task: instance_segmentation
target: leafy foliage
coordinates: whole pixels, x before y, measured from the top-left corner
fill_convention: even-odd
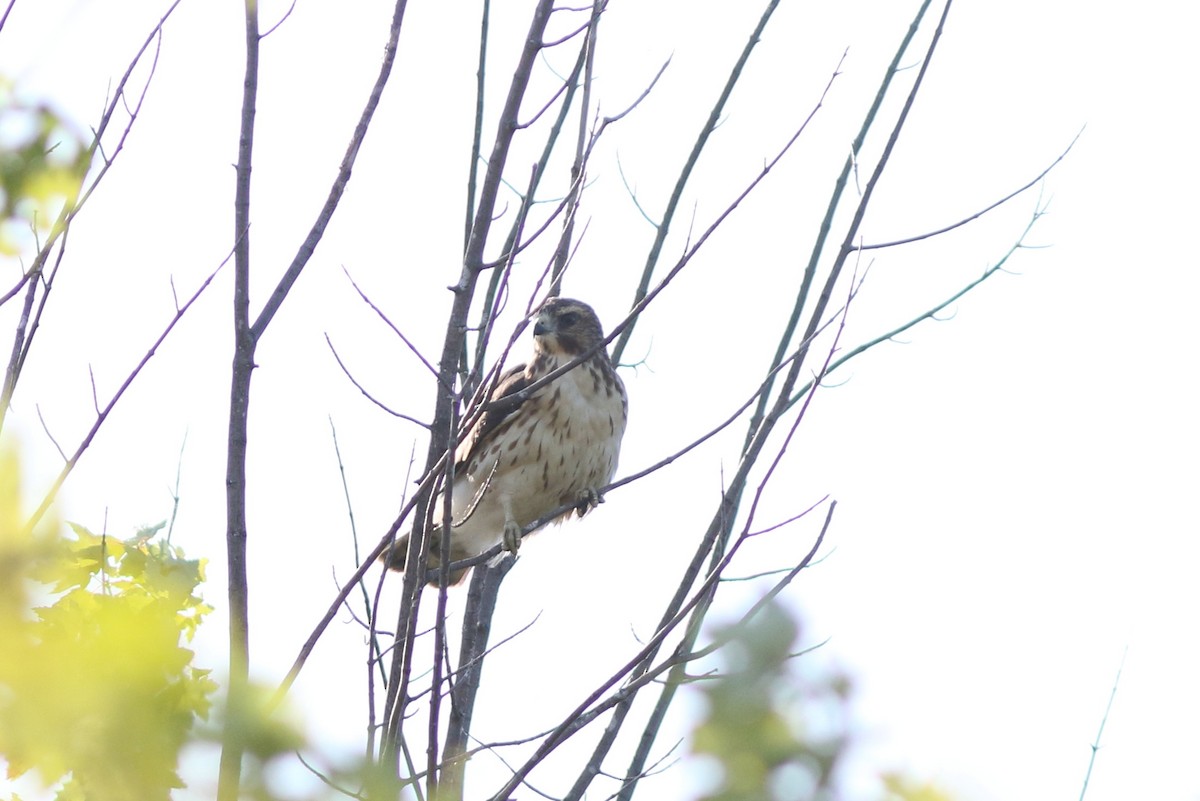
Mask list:
[[[815,801],[838,798],[836,770],[848,747],[850,682],[844,674],[795,669],[792,662],[800,629],[796,616],[774,599],[748,621],[716,632],[717,641],[729,641],[720,653],[725,664],[725,674],[708,683],[703,693],[709,713],[692,733],[692,752],[716,766],[719,778],[700,801]],[[891,801],[952,801],[952,797],[931,783],[918,781],[902,773],[882,774],[881,798]]]
[[[74,539],[60,537],[55,524],[33,533],[25,528],[19,510],[18,464],[10,452],[0,462],[0,576],[0,640],[6,644],[0,652],[0,754],[7,760],[9,779],[34,769],[48,785],[65,780],[58,799],[167,799],[171,788],[182,786],[177,773],[178,756],[196,721],[208,717],[211,693],[217,688],[208,671],[192,666],[193,651],[183,646],[209,609],[195,592],[204,575],[203,561],[186,559],[180,548],[156,539],[157,525],[124,540],[99,535],[74,524]]]
[[[10,85],[0,79],[0,255],[13,255],[22,251],[22,241],[29,231],[42,236],[48,230],[65,203],[70,203],[76,198],[91,160],[91,154],[81,137],[69,128],[60,116],[48,105],[21,103],[14,95]]]
[[[720,779],[704,801],[761,801],[828,797],[837,761],[847,745],[843,726],[828,723],[841,720],[848,696],[848,682],[840,676],[802,681],[789,670],[791,656],[800,630],[797,621],[784,607],[772,601],[745,625],[718,632],[718,639],[731,638],[722,654],[728,670],[720,679],[709,682],[704,692],[709,714],[693,732],[692,753],[705,756],[719,768]]]
[[[897,774],[884,775],[884,782],[887,792],[889,801],[953,801],[951,797],[931,783],[925,782],[919,782]]]

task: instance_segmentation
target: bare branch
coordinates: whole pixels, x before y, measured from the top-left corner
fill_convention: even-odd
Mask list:
[[[93,403],[94,412],[98,414],[100,410],[99,405],[93,368],[89,362],[88,371],[90,384]]]
[[[26,294],[16,329],[12,352],[5,373],[3,385],[0,391],[0,428],[2,428],[10,404],[15,391],[17,381],[19,377],[22,363],[21,355],[28,340],[26,332],[38,286],[36,280],[30,280],[26,285]],[[14,293],[21,287],[19,283],[14,289]],[[33,273],[26,273],[27,278]]]
[[[681,738],[674,743],[662,756],[636,776],[631,778],[620,777],[599,770],[600,775],[622,782],[620,789],[608,797],[607,801],[611,801],[618,798],[624,790],[644,778],[662,773],[680,762],[681,757],[671,758],[685,740]]]
[[[579,26],[567,34],[558,39],[542,42],[543,49],[548,49],[571,40],[587,29],[593,24],[590,20],[589,22]],[[593,8],[588,10],[599,10],[595,4]],[[582,11],[586,9],[581,8],[572,10],[576,11]]]
[[[564,210],[568,210],[568,220],[573,213],[572,204],[576,183],[573,184],[567,195],[559,200],[555,209],[527,239],[521,240],[519,235],[512,239],[498,260],[483,265],[483,269],[491,269],[499,264],[510,266],[517,255],[518,255],[539,239],[544,232],[550,227]],[[534,165],[529,192],[522,196],[522,202],[517,221],[514,225],[514,233],[523,233],[516,229],[523,229],[529,206],[534,203],[532,191],[540,177],[540,165]]]
[[[1082,128],[1063,151],[1044,169],[1033,179],[997,201],[965,218],[942,228],[922,234],[898,240],[882,243],[854,246],[854,250],[867,250],[891,247],[931,238],[955,229],[981,217],[993,210],[1003,205],[1034,186],[1045,178],[1069,153],[1082,135]]]
[[[329,419],[333,447],[346,505],[346,511],[352,539],[356,567],[361,564],[358,533],[344,464],[337,438],[336,428],[331,414]],[[368,632],[371,653],[377,662],[381,652],[381,645],[372,624],[376,612],[366,588],[362,582],[358,582],[362,592],[362,600],[368,621],[364,624]],[[380,665],[381,679],[386,683],[386,673]],[[348,602],[346,608],[350,608]],[[373,660],[369,659],[368,664]]]
[[[558,115],[547,134],[541,155],[534,167],[528,189],[522,198],[522,202],[532,204],[534,196],[557,145],[559,138],[572,104],[586,60],[586,48],[581,48],[570,76],[562,81],[568,87]],[[484,315],[489,314],[495,305],[503,277],[501,273],[494,273],[488,283],[483,303]],[[518,229],[525,224],[519,219],[509,231],[502,252],[506,254],[514,254],[520,251],[521,233]],[[475,349],[475,373],[484,362],[488,339],[481,335]],[[486,317],[477,328],[484,331],[488,322]],[[465,386],[468,391],[473,391],[474,385],[469,380]],[[536,239],[540,231],[531,236],[529,241]]]
[[[416,497],[416,520],[426,521],[428,497],[449,459],[447,455],[457,434],[455,416],[459,397],[451,390],[465,352],[467,320],[479,274],[486,268],[483,255],[492,226],[497,199],[512,142],[518,127],[519,112],[553,7],[553,0],[540,0],[534,10],[525,42],[500,115],[497,133],[467,239],[462,270],[457,284],[451,287],[454,297],[439,365],[440,380],[436,398],[427,463],[430,482]],[[393,682],[385,706],[384,759],[403,738],[399,736],[412,657],[412,630],[421,587],[419,574],[427,539],[422,533],[430,528],[426,525],[415,529],[409,543],[409,551],[402,591],[400,630],[406,631],[404,646],[393,655]],[[493,276],[492,286],[497,292],[503,277],[502,273]],[[541,170],[535,168],[533,183],[539,179]],[[466,368],[463,364],[463,385],[467,384]],[[533,202],[531,191],[523,203]],[[518,241],[515,234],[510,243],[514,248]],[[493,297],[489,295],[487,309],[491,308]]]
[[[260,339],[313,254],[337,208],[351,177],[351,172],[391,73],[395,60],[407,0],[397,0],[378,75],[362,111],[325,202],[305,239],[251,327],[251,332],[255,341]]]
[[[69,461],[64,451],[50,430],[44,418],[39,404],[35,406],[39,421],[41,423],[43,430],[54,446],[64,462]],[[29,528],[34,527],[30,524]]]
[[[850,152],[836,181],[803,275],[791,313],[778,342],[772,364],[779,363],[791,349],[791,343],[808,303],[809,296],[832,226],[835,213],[839,210],[849,175],[853,169],[857,178],[857,158],[885,100],[890,94],[893,78],[898,74],[900,61],[907,51],[922,23],[932,0],[925,0],[917,11],[884,74],[872,103],[851,146]],[[745,447],[749,447],[759,423],[767,413],[770,392],[760,399],[747,434]],[[810,315],[810,320],[820,320],[824,313],[822,307]]]
[[[711,135],[717,126],[725,106],[740,78],[744,68],[778,5],[779,0],[770,0],[759,21],[749,38],[738,60],[732,69],[724,87],[701,130],[677,179],[675,187],[664,212],[631,305],[635,307],[643,300],[649,287],[662,247],[669,232],[674,215],[693,170]],[[621,335],[613,350],[613,361],[619,362],[632,331]]]
[[[250,324],[250,250],[251,176],[257,100],[260,44],[257,0],[244,0],[246,50],[234,195],[234,273],[232,305],[234,344],[227,439],[226,508],[227,593],[229,608],[229,668],[227,708],[232,710],[242,703],[248,688],[249,660],[249,618],[246,550],[248,533],[246,507],[246,471],[251,380],[257,339]],[[227,725],[222,733],[218,783],[218,801],[237,801],[240,795],[241,773],[245,744],[241,733]]]
[[[603,119],[600,131],[601,133],[607,126],[619,121],[636,109],[651,93],[665,72],[671,62],[670,56],[661,66],[653,78],[639,96],[628,106],[623,110],[614,115],[607,116]]]
[[[705,229],[694,243],[690,243],[683,255],[654,288],[642,293],[641,298],[633,307],[625,319],[615,327],[606,341],[621,335],[612,357],[615,362],[619,361],[621,341],[627,341],[627,336],[641,313],[648,305],[682,270],[695,256],[714,233],[780,162],[798,140],[823,104],[825,98],[840,73],[841,60],[838,67],[831,76],[818,102],[788,140],[749,182],[746,186]]]
[[[691,616],[683,639],[675,651],[675,656],[667,662],[675,664],[645,727],[627,773],[630,781],[618,796],[626,800],[632,797],[637,777],[645,773],[644,766],[678,686],[682,683],[685,665],[701,654],[693,654],[692,650],[714,596],[712,591],[701,590],[694,596],[699,599]],[[796,417],[789,432],[757,490],[751,510],[747,517],[743,531],[731,548],[710,572],[710,579],[722,580],[724,569],[740,545],[749,538],[757,502],[807,410],[806,406]],[[783,577],[768,597],[773,597],[797,575],[800,570],[811,563],[824,539],[836,502],[833,500],[820,534],[806,557]],[[738,479],[727,491],[710,531],[724,518],[723,511],[729,499],[739,497],[744,484],[745,470],[739,470]],[[623,702],[618,708],[601,744],[611,745],[629,707],[629,702]],[[577,798],[591,777],[583,773],[569,798]],[[598,770],[600,760],[607,752],[607,746],[602,750],[598,747],[592,761]],[[719,541],[713,537],[713,561],[720,556]],[[827,499],[823,498],[796,517],[804,517]],[[698,551],[692,567],[697,567],[703,552]],[[833,351],[832,347],[826,361],[826,370]],[[750,462],[757,461],[757,455]]]
[[[551,284],[547,295],[553,297],[560,294],[562,279],[567,266],[568,256],[574,233],[574,224],[580,205],[586,171],[587,156],[590,151],[586,146],[588,120],[591,108],[591,94],[594,81],[594,66],[599,24],[603,6],[601,0],[595,0],[588,23],[580,29],[588,32],[584,45],[585,51],[583,78],[583,92],[580,104],[575,155],[571,170],[571,187],[567,200],[567,211],[564,217],[564,223],[554,255]]]
[[[541,612],[539,611],[532,620],[522,626],[512,633],[506,636],[494,644],[488,645],[486,649],[477,654],[473,654],[471,659],[466,661],[460,660],[456,675],[461,678],[469,669],[481,664],[484,658],[502,647],[530,629],[540,620]],[[469,614],[464,614],[464,621],[471,621]],[[474,683],[476,687],[478,682],[467,682]]]
[[[490,15],[490,0],[483,0],[481,16],[480,45],[476,81],[476,96],[471,153],[469,163],[469,174],[467,184],[464,241],[464,252],[468,246],[472,228],[478,177],[478,167],[481,160],[482,134],[486,80],[487,47]]]
[[[534,125],[555,103],[568,89],[568,84],[562,83],[550,98],[528,121],[522,122],[518,122],[516,126],[517,130],[529,128]]]
[[[804,558],[786,573],[768,592],[761,596],[749,610],[723,636],[716,639],[709,645],[697,651],[691,652],[681,659],[680,663],[693,661],[715,652],[724,646],[736,635],[736,631],[745,628],[753,619],[764,608],[788,586],[800,572],[808,567],[823,543],[837,505],[837,500],[831,500],[828,509],[826,517],[820,532],[813,545]]]
[[[228,256],[202,283],[196,291],[173,317],[143,357],[129,374],[99,414],[88,432],[48,490],[39,506],[26,523],[26,529],[32,529],[45,515],[65,480],[88,447],[117,403],[183,316],[207,288],[228,260]]]
[[[395,411],[369,393],[353,376],[343,362],[332,343],[329,334],[325,333],[325,339],[338,365],[349,380],[367,399],[392,416],[411,422],[427,430],[429,429],[429,425],[411,416]]]
[[[79,185],[66,200],[44,243],[39,241],[37,254],[30,269],[24,272],[17,284],[0,299],[0,306],[23,288],[27,288],[25,302],[17,325],[12,353],[6,370],[3,387],[0,391],[0,429],[8,409],[19,377],[35,335],[53,283],[65,253],[66,240],[71,224],[108,171],[132,128],[156,71],[159,48],[156,47],[149,74],[133,109],[129,110],[130,117],[113,156],[108,158],[87,189],[83,190],[84,174],[78,175]],[[182,0],[175,0],[152,30],[129,64],[117,87],[116,94],[107,105],[82,162],[84,171],[93,164],[96,152],[101,151],[101,139],[117,108],[117,103],[126,101],[125,88],[133,72],[152,42],[161,44],[161,28]],[[59,251],[49,278],[44,275],[45,265],[56,246]],[[32,311],[40,279],[43,289],[36,313]],[[43,509],[34,514],[36,519],[45,513]],[[59,476],[59,486],[66,476],[65,472]],[[73,464],[68,460],[66,473]],[[13,6],[10,2],[5,18]],[[58,490],[56,484],[51,496]]]
[[[504,107],[501,112],[495,141],[467,242],[463,265],[458,282],[452,288],[454,298],[439,364],[439,374],[442,378],[436,400],[427,464],[431,465],[446,453],[451,435],[448,426],[456,398],[451,389],[464,348],[467,321],[477,279],[485,264],[483,256],[492,223],[500,185],[517,125],[520,106],[531,77],[532,70],[553,6],[553,0],[540,0],[534,10],[523,49],[511,82]],[[418,509],[419,516],[423,516],[423,509]]]
[[[300,650],[288,673],[275,690],[268,708],[274,708],[282,701],[303,667],[319,639],[342,605],[352,588],[393,544],[397,533],[417,503],[417,499],[429,491],[439,476],[443,461],[439,460],[432,471],[427,472],[411,498],[403,504],[401,511],[378,543],[363,559],[362,563],[339,592]]]
[[[0,16],[0,30],[2,30],[15,4],[16,0],[10,0],[2,16]]]
[[[321,782],[332,789],[338,794],[363,801],[367,801],[369,796],[363,793],[357,793],[346,787],[341,786],[304,759],[303,754],[298,750],[293,752],[305,769],[306,769]]]
[[[478,568],[472,576],[465,608],[459,659],[459,675],[452,691],[452,702],[449,715],[446,740],[442,755],[445,789],[450,798],[462,798],[466,761],[463,757],[471,730],[476,695],[481,683],[483,657],[492,650],[488,644],[494,612],[500,586],[514,564],[513,560],[506,560],[497,565]],[[510,637],[498,642],[497,647],[508,641]]]
[[[936,314],[949,306],[979,286],[998,272],[1002,271],[1009,258],[1025,246],[1023,240],[1043,214],[1042,209],[1036,211],[1018,239],[997,263],[988,268],[980,277],[969,283],[942,302],[930,308],[901,325],[854,348],[831,363],[828,372],[831,373],[860,354],[882,343],[893,339],[923,321],[929,319],[936,319]],[[801,400],[815,385],[811,382],[802,386],[789,400],[789,406]]]
[[[437,371],[433,366],[415,346],[386,315],[363,291],[354,280],[347,269],[343,266],[344,274],[360,297],[401,340],[404,344],[419,360],[436,380],[442,380]]]
[[[170,543],[175,523],[177,519],[181,497],[180,491],[183,455],[185,450],[187,439],[187,432],[185,431],[177,462],[177,469],[174,487],[170,492],[172,500],[172,510],[169,520],[165,537],[166,542]]]
[[[59,237],[65,235],[73,219],[77,216],[111,167],[117,155],[121,151],[137,117],[151,82],[156,72],[162,29],[182,0],[175,0],[154,27],[130,62],[118,85],[113,98],[107,103],[99,125],[94,131],[85,162],[89,165],[94,161],[95,152],[101,152],[104,164],[87,188],[68,199],[51,229],[46,242],[39,244],[38,253],[32,265],[13,288],[0,297],[0,305],[8,301],[28,282],[41,275],[49,254],[57,243]],[[111,156],[104,156],[100,142],[116,111],[118,102],[125,103],[125,87],[152,42],[157,44],[148,76],[132,109],[125,104],[130,117],[114,151]],[[5,16],[12,7],[11,2]]]
[[[1095,740],[1091,747],[1091,753],[1080,796],[1080,801],[1084,801],[1097,753],[1100,747],[1100,741],[1113,704],[1128,652],[1127,645],[1123,653],[1105,711],[1099,726]]]
[[[662,627],[642,650],[580,704],[564,720],[543,742],[536,751],[492,797],[492,801],[504,801],[532,769],[560,744],[606,711],[624,702],[641,688],[674,665],[677,661],[672,658],[632,678],[619,689],[605,698],[605,694],[640,665],[645,657],[655,652],[670,631],[674,629],[714,586],[721,572],[729,563],[742,540],[738,540],[730,549],[719,565],[708,577],[701,587],[667,625]],[[815,554],[822,543],[832,517],[832,507],[808,558]],[[807,558],[793,569],[796,574],[807,564]]]
[[[296,4],[296,0],[292,0],[291,4],[287,10],[276,23],[271,26],[264,32],[260,35],[260,39],[264,39],[273,33],[277,29],[284,24],[294,11]]]

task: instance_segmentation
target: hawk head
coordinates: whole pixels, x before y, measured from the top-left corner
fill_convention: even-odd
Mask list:
[[[603,339],[603,331],[599,320],[592,308],[581,301],[564,298],[550,298],[541,307],[535,319],[534,330],[535,348],[540,353],[573,358],[590,349]]]

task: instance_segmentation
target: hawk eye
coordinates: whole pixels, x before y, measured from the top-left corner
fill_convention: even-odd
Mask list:
[[[576,312],[568,312],[561,315],[559,319],[562,325],[566,327],[570,327],[576,324],[579,319],[579,314]]]

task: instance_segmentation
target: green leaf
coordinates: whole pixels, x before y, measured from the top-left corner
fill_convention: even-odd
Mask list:
[[[81,189],[83,179],[91,163],[92,153],[85,145],[85,140],[58,114],[47,104],[20,101],[9,83],[0,81],[0,130],[4,134],[0,141],[0,254],[17,255],[31,242],[30,229],[44,235],[65,205],[74,203]]]
[[[61,799],[169,801],[171,789],[182,786],[176,771],[180,750],[193,734],[195,721],[208,718],[215,685],[208,670],[193,667],[194,652],[182,646],[208,610],[197,593],[204,565],[169,546],[158,547],[139,535],[125,541],[96,535],[82,525],[72,525],[73,540],[36,536],[24,530],[20,514],[0,513],[0,539],[6,591],[0,611],[0,756],[7,760],[10,777],[34,770],[48,786],[70,777],[57,795]],[[14,496],[16,460],[0,459],[0,498]],[[33,607],[25,589],[38,581],[54,589],[53,603]]]

